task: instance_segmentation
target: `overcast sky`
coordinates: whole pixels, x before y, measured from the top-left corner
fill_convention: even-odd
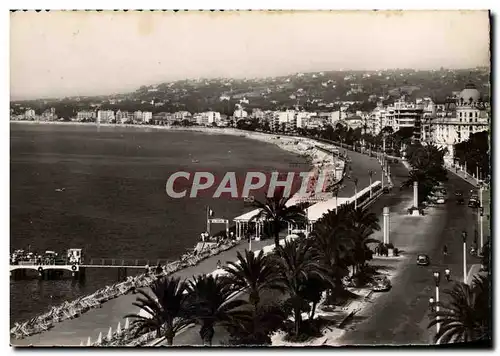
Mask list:
[[[133,90],[140,86],[187,78],[206,77],[261,77],[322,70],[400,68],[426,69],[443,67],[452,68],[466,68],[489,65],[489,20],[487,11],[476,11],[334,12],[296,12],[266,13],[262,12],[226,13],[92,12],[53,12],[11,13],[11,99],[108,94]]]

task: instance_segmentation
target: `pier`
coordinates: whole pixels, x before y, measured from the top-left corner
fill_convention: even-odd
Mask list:
[[[122,279],[127,278],[127,269],[138,270],[144,270],[150,268],[154,268],[159,265],[164,266],[173,262],[167,259],[149,260],[142,260],[138,259],[132,260],[128,259],[112,259],[99,258],[95,259],[90,259],[88,263],[84,263],[80,264],[76,263],[70,264],[66,263],[60,264],[43,264],[28,262],[23,262],[19,264],[11,264],[9,267],[10,275],[15,279],[25,278],[28,272],[33,271],[38,273],[38,277],[50,279],[61,277],[65,273],[70,273],[72,277],[80,279],[85,278],[85,273],[87,269],[95,268],[100,269],[115,269],[118,273],[118,279]]]

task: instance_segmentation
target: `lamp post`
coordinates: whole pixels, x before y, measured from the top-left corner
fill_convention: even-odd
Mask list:
[[[372,176],[375,172],[373,170],[369,170],[368,172],[369,176],[370,188],[369,193],[370,191],[370,200],[372,197]]]
[[[358,178],[354,178],[353,180],[355,189],[355,195],[354,208],[357,209],[357,190]]]
[[[466,245],[467,237],[467,233],[465,230],[462,232],[463,248],[463,283],[466,283],[467,281],[467,277],[466,258]]]
[[[437,314],[439,311],[439,290],[440,276],[440,272],[437,271],[433,273],[433,274],[435,281],[436,291],[436,293],[435,310]],[[438,321],[436,324],[437,333],[439,333],[440,329],[440,324]],[[436,314],[436,320],[439,320],[439,318]]]
[[[481,250],[483,246],[483,221],[484,211],[482,199],[482,187],[480,187],[479,190],[480,203],[480,207],[478,213],[480,236],[480,245],[479,250]]]

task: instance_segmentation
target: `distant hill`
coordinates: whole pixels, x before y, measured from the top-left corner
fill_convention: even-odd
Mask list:
[[[405,94],[415,97],[429,96],[441,100],[453,92],[462,90],[467,83],[472,82],[486,96],[490,91],[489,82],[490,73],[488,68],[473,68],[475,69],[420,71],[409,69],[374,71],[337,71],[302,73],[272,78],[250,79],[227,79],[223,78],[187,80],[142,86],[133,92],[106,96],[86,97],[71,97],[62,99],[19,101],[11,101],[11,107],[16,111],[22,111],[21,107],[29,107],[41,112],[50,107],[55,107],[57,112],[64,110],[67,114],[70,107],[74,111],[92,108],[131,110],[146,110],[156,112],[185,110],[193,112],[213,110],[232,115],[233,107],[245,98],[249,103],[242,103],[244,107],[250,110],[254,108],[270,109],[292,107],[298,104],[308,110],[327,111],[326,105],[340,101],[351,101],[368,102],[370,95],[378,97],[396,97]],[[230,100],[220,100],[229,96]]]

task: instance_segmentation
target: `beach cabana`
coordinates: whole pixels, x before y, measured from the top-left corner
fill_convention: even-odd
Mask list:
[[[255,209],[234,218],[236,225],[236,239],[239,240],[244,237],[246,229],[247,229],[250,223],[255,224],[255,240],[259,242],[263,234],[264,224],[264,219],[254,219],[259,214],[261,209]]]

